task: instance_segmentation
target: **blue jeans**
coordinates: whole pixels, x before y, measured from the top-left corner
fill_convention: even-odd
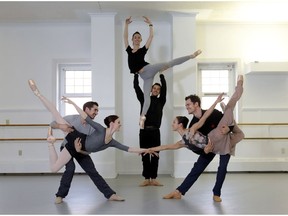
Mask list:
[[[74,157],[81,167],[86,173],[88,175],[95,185],[104,196],[108,199],[114,194],[116,194],[117,193],[110,188],[110,187],[96,169],[94,164],[93,161],[89,155],[86,155],[78,153]],[[64,179],[64,173],[61,180],[61,181],[60,188],[63,190],[65,194],[65,188],[67,193],[68,193],[72,179],[67,178],[68,174],[67,174]],[[69,185],[68,192],[66,187],[63,186],[63,189],[61,188],[61,185],[65,185]],[[72,161],[74,164],[73,159],[73,158],[68,162],[69,164],[71,160]],[[62,184],[62,180],[63,178],[63,182]],[[61,197],[63,196],[58,195]],[[71,180],[70,181],[70,182],[67,181]]]
[[[183,196],[189,190],[203,172],[216,155],[214,153],[210,153],[208,154],[203,154],[199,156],[197,161],[195,162],[193,167],[190,172],[179,187],[177,189]],[[213,194],[219,196],[221,196],[221,189],[225,179],[227,171],[227,168],[231,155],[227,154],[225,155],[220,155],[220,158],[219,165],[216,178],[216,182],[213,189]]]

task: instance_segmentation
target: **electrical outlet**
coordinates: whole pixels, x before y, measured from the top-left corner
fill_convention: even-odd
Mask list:
[[[286,153],[286,149],[285,148],[281,148],[281,153],[284,154]]]
[[[18,156],[22,156],[22,150],[18,150]]]
[[[6,124],[9,125],[10,124],[10,120],[8,119],[6,119]]]

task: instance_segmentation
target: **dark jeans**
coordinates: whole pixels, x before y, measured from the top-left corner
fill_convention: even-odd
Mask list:
[[[150,148],[160,146],[161,141],[160,138],[160,130],[156,128],[152,129],[141,129],[139,135],[140,144],[140,148]],[[157,177],[159,161],[159,157],[155,156],[150,156],[149,154],[143,155],[142,153],[142,163],[143,167],[142,176],[146,179],[151,179],[149,178],[156,179]]]
[[[117,194],[110,187],[96,169],[94,164],[93,161],[89,155],[86,155],[78,153],[74,157],[81,167],[86,173],[88,175],[95,185],[104,196],[108,199],[112,196],[110,195]],[[73,176],[69,178],[67,173],[65,176],[65,172],[62,177],[59,189],[57,194],[55,195],[62,197],[62,193],[66,196],[69,190]],[[74,165],[73,158],[68,162],[72,161]],[[67,189],[68,184],[69,186]]]
[[[65,166],[65,170],[62,176],[60,181],[60,185],[58,189],[58,191],[55,195],[58,197],[60,197],[65,198],[68,194],[75,171],[75,164],[73,160],[73,158],[71,158],[71,159]],[[62,145],[60,148],[60,151],[62,151],[64,147]]]
[[[214,153],[211,153],[207,154],[203,154],[199,156],[197,161],[195,162],[193,167],[190,172],[179,187],[177,188],[181,193],[183,196],[189,190],[199,177],[215,156],[215,154]],[[219,196],[221,196],[221,189],[225,179],[227,171],[227,168],[231,155],[227,154],[225,155],[219,155],[220,158],[219,165],[216,178],[216,182],[213,189],[213,194]]]

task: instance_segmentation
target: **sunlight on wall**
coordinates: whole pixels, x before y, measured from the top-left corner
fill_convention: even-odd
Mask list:
[[[236,19],[241,16],[243,20],[252,21],[259,22],[259,21],[264,22],[273,22],[277,21],[286,20],[288,19],[287,6],[288,8],[288,2],[284,2],[282,0],[280,5],[278,1],[271,2],[259,1],[260,2],[250,3],[243,3],[239,6],[238,10],[234,11],[234,18]],[[243,19],[243,15],[245,18]],[[285,4],[286,3],[286,5],[282,5]]]

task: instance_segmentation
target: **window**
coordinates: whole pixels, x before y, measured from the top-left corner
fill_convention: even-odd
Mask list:
[[[199,89],[201,98],[201,106],[203,109],[207,109],[211,106],[218,96],[220,94],[224,92],[224,98],[223,103],[227,104],[230,95],[234,94],[235,84],[235,63],[199,63],[198,66],[199,79],[201,84]],[[221,110],[220,104],[217,104],[216,109]]]
[[[92,73],[90,64],[58,64],[59,78],[59,98],[65,96],[73,100],[78,106],[82,108],[84,103],[92,100]],[[69,104],[63,103],[61,102],[59,105],[61,115],[66,115],[77,114],[77,112],[73,106]]]

